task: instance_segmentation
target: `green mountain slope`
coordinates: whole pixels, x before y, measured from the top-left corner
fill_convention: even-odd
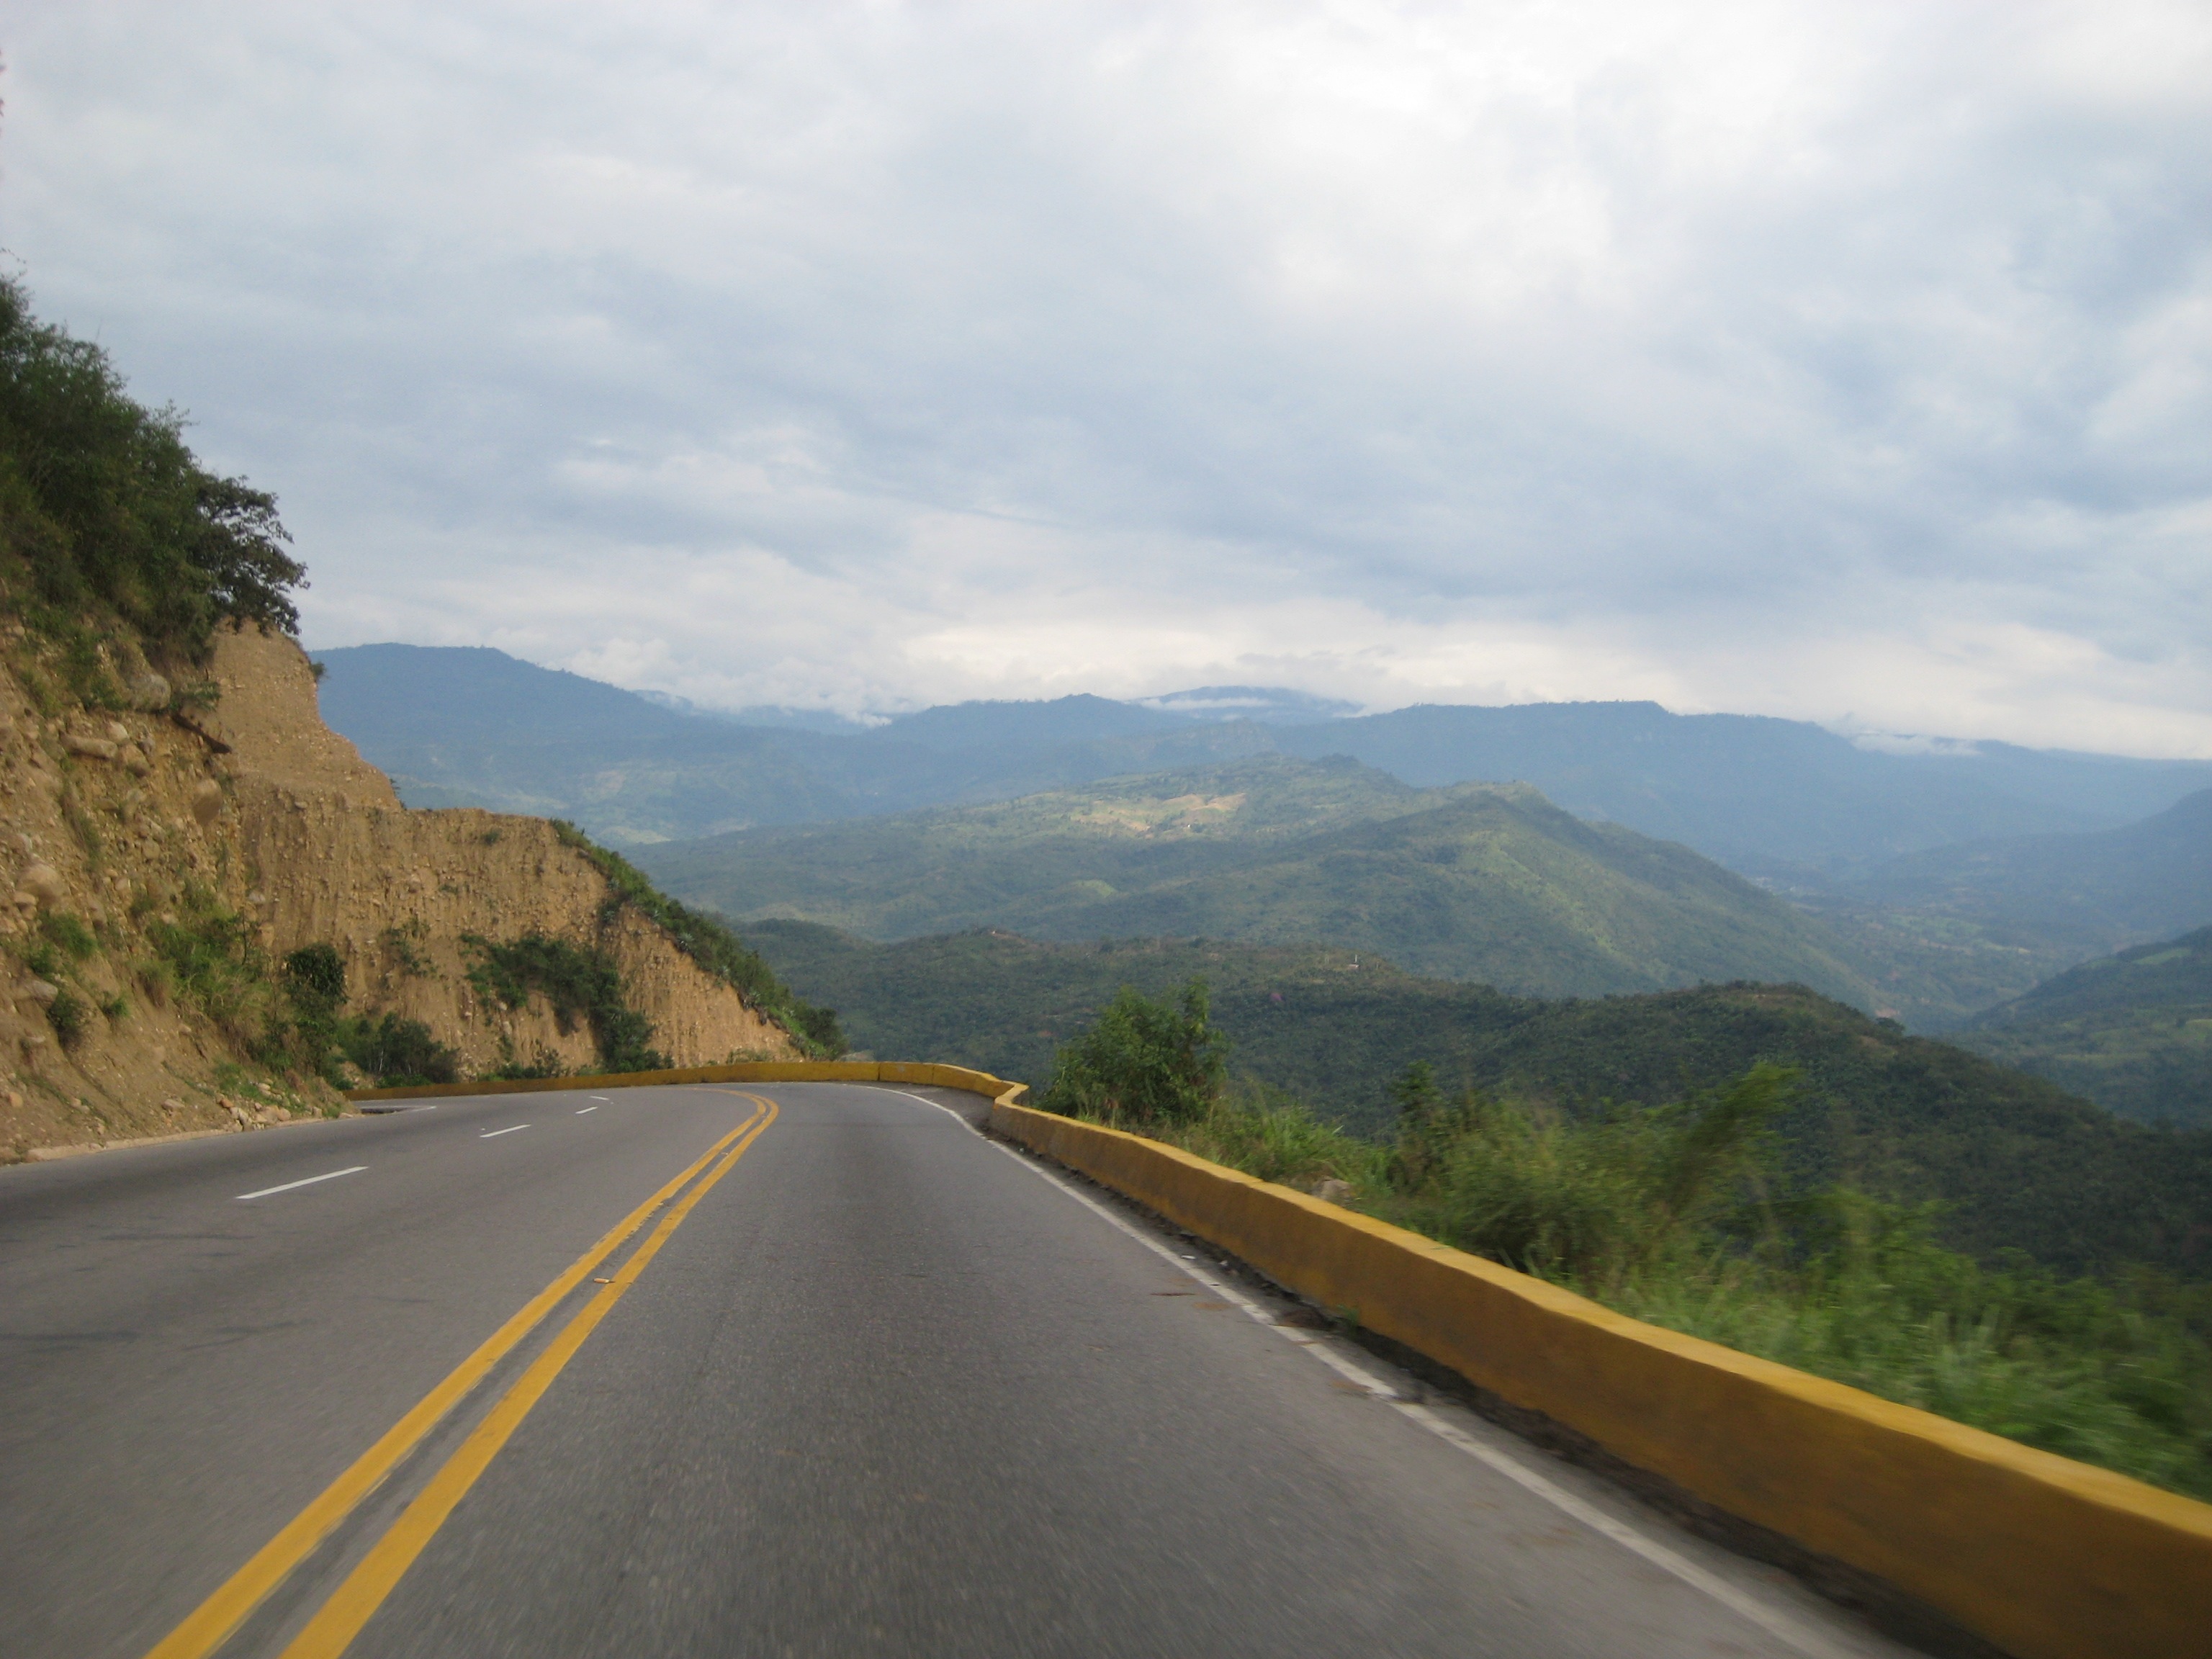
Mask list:
[[[2081,964],[1980,1018],[1953,1038],[1959,1045],[2051,1080],[2130,1119],[2212,1128],[2212,927],[2170,940],[2136,947]]]
[[[1942,1201],[1944,1237],[1982,1255],[2014,1247],[2068,1270],[2145,1261],[2203,1275],[2212,1266],[2212,1132],[2169,1133],[2124,1121],[2050,1084],[1948,1044],[1913,1036],[1796,986],[1729,985],[1644,995],[1546,1001],[1408,975],[1376,958],[1316,948],[1145,939],[1069,946],[984,932],[880,945],[809,923],[765,921],[746,928],[746,939],[802,997],[836,1006],[854,1042],[882,1057],[939,1057],[1042,1084],[1056,1044],[1087,1025],[1124,982],[1158,995],[1201,973],[1212,987],[1214,1018],[1232,1039],[1231,1068],[1298,1094],[1362,1133],[1379,1133],[1389,1122],[1386,1086],[1410,1061],[1427,1060],[1448,1084],[1473,1083],[1585,1109],[1607,1098],[1659,1103],[1729,1079],[1761,1059],[1799,1067],[1805,1088],[1784,1127],[1792,1177],[1804,1186],[1845,1178],[1890,1196]]]
[[[758,830],[647,850],[640,858],[671,890],[733,916],[809,919],[880,939],[988,926],[1056,940],[1142,934],[1214,937],[1383,952],[1418,970],[1541,994],[1597,994],[1742,978],[1798,981],[1862,1000],[1872,991],[1830,948],[1816,922],[1686,848],[1571,817],[1526,786],[1463,785],[1419,791],[1347,759],[1307,763],[1266,756],[1235,764],[1132,777],[1006,803],[807,828]]]
[[[2076,943],[2084,950],[2107,951],[2212,924],[2212,789],[2203,789],[2136,823],[2089,833],[2022,836],[1928,850],[1892,860],[1844,890],[1862,901],[1906,908],[2054,943]]]

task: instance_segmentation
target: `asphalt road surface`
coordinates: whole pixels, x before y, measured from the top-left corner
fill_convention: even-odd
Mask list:
[[[1324,1333],[1279,1322],[1293,1310],[1075,1182],[975,1132],[971,1098],[929,1091],[812,1085],[524,1094],[0,1170],[0,1652],[13,1659],[374,1656],[1455,1656],[1883,1655],[1904,1652],[1777,1574],[1704,1544]]]

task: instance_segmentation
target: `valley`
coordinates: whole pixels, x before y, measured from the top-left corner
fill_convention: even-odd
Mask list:
[[[801,915],[878,936],[994,924],[1054,939],[1099,933],[1221,933],[1245,938],[1333,939],[1392,951],[1413,967],[1534,989],[1641,988],[1707,978],[1792,976],[1923,1031],[1950,1030],[2083,959],[2212,921],[2201,823],[2212,763],[2033,750],[1998,743],[1857,743],[1802,722],[1729,715],[1683,716],[1638,702],[1413,708],[1367,717],[1266,687],[1209,688],[1134,705],[1095,696],[940,706],[869,726],[817,713],[763,709],[714,716],[478,648],[375,645],[320,652],[325,708],[415,806],[467,805],[560,816],[694,884],[688,890],[730,915]],[[1621,850],[1639,836],[1676,843],[1766,889],[1802,919],[1716,932],[1710,906],[1660,906],[1644,935],[1619,902],[1559,932],[1537,895],[1547,875],[1498,886],[1471,907],[1460,890],[1344,822],[1348,843],[1235,876],[1225,860],[1136,854],[1092,835],[1010,851],[1016,814],[967,876],[905,864],[865,826],[940,809],[1123,791],[1123,780],[1260,763],[1347,762],[1413,791],[1516,780]],[[1502,845],[1500,806],[1455,857],[1469,872]],[[873,873],[809,872],[833,848]],[[1419,836],[1435,859],[1453,828],[1437,819]],[[1318,832],[1332,810],[1317,793],[1306,828]],[[1364,818],[1382,822],[1383,792],[1370,787]],[[1271,913],[1265,930],[1247,927],[1255,906]],[[1132,785],[1165,799],[1180,785]]]
[[[1938,1203],[1942,1235],[1957,1248],[1984,1255],[2014,1247],[2068,1271],[2149,1261],[2195,1275],[2212,1275],[2212,1132],[2173,1134],[2122,1121],[2060,1087],[1943,1042],[1917,1037],[1799,987],[1742,984],[1569,1000],[1507,996],[1486,987],[1413,975],[1385,960],[1332,950],[1152,939],[1053,945],[993,930],[877,944],[807,922],[762,921],[747,936],[800,995],[836,1007],[850,1041],[880,1055],[933,1053],[1001,1074],[1048,1079],[1058,1046],[1089,1026],[1123,984],[1164,998],[1195,975],[1206,981],[1233,1073],[1297,1100],[1364,1139],[1387,1139],[1395,1128],[1390,1086],[1410,1064],[1425,1062],[1447,1088],[1474,1086],[1577,1115],[1602,1114],[1609,1103],[1666,1103],[1723,1084],[1763,1060],[1797,1069],[1802,1092],[1780,1127],[1789,1179],[1803,1192],[1842,1181],[1905,1203]]]

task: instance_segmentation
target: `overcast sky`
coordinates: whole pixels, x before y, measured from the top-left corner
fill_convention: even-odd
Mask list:
[[[308,643],[471,643],[705,702],[888,710],[970,696],[1150,694],[1218,682],[1288,684],[1365,704],[1632,697],[1880,730],[2212,757],[2212,6],[2185,3],[1820,3],[861,5],[9,1],[1,10],[0,238],[46,316],[105,343],[142,398],[186,407],[203,458],[276,492],[313,580],[302,606]]]

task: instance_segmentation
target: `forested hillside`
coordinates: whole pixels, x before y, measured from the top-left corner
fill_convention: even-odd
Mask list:
[[[2046,1079],[2135,1120],[2212,1129],[2212,927],[2173,939],[2142,945],[2083,963],[1984,1015],[1953,1037],[1960,1045]]]
[[[1123,983],[1163,996],[1198,974],[1212,986],[1213,1018],[1232,1041],[1231,1069],[1291,1092],[1362,1133],[1382,1134],[1394,1121],[1389,1088],[1411,1062],[1427,1060],[1447,1087],[1473,1084],[1586,1114],[1610,1101],[1660,1103],[1725,1083],[1763,1059],[1796,1067],[1805,1080],[1798,1103],[1783,1123],[1788,1170],[1801,1188],[1846,1178],[1879,1194],[1942,1201],[1942,1236],[1984,1255],[2016,1247],[2063,1269],[2144,1261],[2212,1275],[2212,1133],[2170,1133],[2124,1121],[2046,1082],[1942,1042],[1915,1037],[1797,986],[1719,986],[1655,994],[1546,1001],[1407,975],[1382,960],[1321,950],[1147,939],[1066,946],[987,932],[877,945],[807,923],[760,922],[745,935],[801,997],[836,1006],[851,1041],[884,1059],[929,1054],[1042,1085],[1058,1043],[1091,1024]]]
[[[641,849],[638,858],[673,894],[735,918],[769,915],[822,921],[881,939],[989,925],[1060,940],[1138,934],[1207,937],[1384,952],[1414,969],[1542,994],[1589,994],[1741,978],[1799,980],[1862,1000],[1871,989],[1829,950],[1818,927],[1790,906],[1684,848],[1571,817],[1524,785],[1417,790],[1350,760],[1309,763],[1263,756],[1236,765],[1118,780],[1006,803],[801,829],[755,830],[702,842]]]

